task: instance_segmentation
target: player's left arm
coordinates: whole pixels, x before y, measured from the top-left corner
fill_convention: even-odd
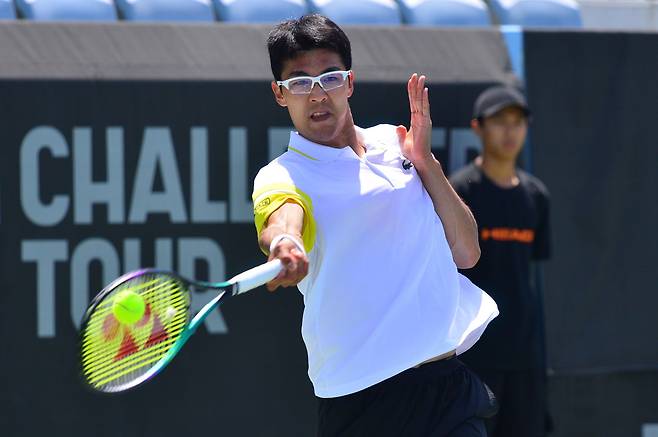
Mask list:
[[[408,91],[411,114],[411,126],[408,132],[404,126],[398,126],[397,130],[403,155],[412,162],[425,188],[432,200],[435,210],[442,222],[446,237],[450,247],[454,261],[458,268],[472,268],[477,262],[480,255],[477,226],[476,222],[470,210],[463,202],[451,186],[442,169],[441,165],[434,157],[431,152],[431,133],[432,123],[430,113],[428,90],[425,86],[425,76],[419,76],[414,73],[408,81]]]

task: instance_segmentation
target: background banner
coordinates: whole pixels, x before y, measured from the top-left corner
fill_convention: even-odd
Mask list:
[[[641,435],[642,423],[658,423],[658,325],[655,309],[658,305],[658,284],[654,274],[658,240],[654,229],[658,220],[658,152],[655,129],[656,117],[658,57],[649,55],[658,45],[658,34],[526,31],[525,36],[525,66],[529,103],[534,113],[530,136],[533,170],[547,185],[552,194],[554,253],[545,270],[545,300],[549,365],[554,369],[550,382],[552,415],[555,421],[557,436],[624,436]]]
[[[658,45],[658,34],[559,32],[537,32],[525,33],[525,53],[529,103],[534,113],[530,136],[534,172],[545,182],[552,194],[555,252],[546,272],[546,302],[550,361],[555,370],[574,371],[587,369],[606,370],[658,369],[658,324],[654,310],[658,305],[658,283],[652,273],[658,250],[658,238],[654,231],[658,218],[658,152],[655,130],[658,96],[656,81],[658,57],[646,55]]]

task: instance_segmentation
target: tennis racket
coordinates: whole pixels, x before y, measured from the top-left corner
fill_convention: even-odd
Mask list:
[[[92,301],[83,319],[80,337],[80,352],[81,372],[84,382],[94,390],[102,392],[121,392],[132,388],[153,378],[170,362],[211,311],[227,298],[246,292],[274,279],[282,269],[281,261],[274,260],[240,274],[225,282],[215,283],[188,280],[172,272],[154,269],[144,269],[125,274],[104,288]],[[139,319],[133,323],[123,323],[114,315],[113,306],[119,293],[137,294],[142,306]],[[191,288],[217,291],[217,295],[195,315],[190,314]]]

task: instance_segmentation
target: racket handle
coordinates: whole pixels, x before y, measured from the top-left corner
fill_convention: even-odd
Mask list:
[[[246,271],[237,275],[228,281],[228,282],[236,284],[234,294],[240,294],[262,285],[270,281],[276,277],[282,269],[282,265],[280,259],[276,259]]]

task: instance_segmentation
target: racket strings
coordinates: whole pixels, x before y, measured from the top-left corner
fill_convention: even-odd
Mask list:
[[[104,299],[96,308],[94,314],[94,321],[103,321],[102,317],[112,312],[113,301],[110,296],[114,296],[118,293],[128,288],[133,291],[142,295],[145,300],[154,299],[154,295],[163,291],[163,288],[167,287],[171,288],[177,285],[173,282],[167,281],[165,278],[159,277],[158,278],[146,281],[146,280],[136,278],[132,279],[130,283],[124,283],[115,289],[108,298]],[[92,323],[92,320],[90,320],[89,327]],[[131,283],[135,281],[135,285]],[[164,296],[167,297],[166,293]]]
[[[160,299],[154,298],[150,302],[146,296],[146,310],[144,316],[136,323],[134,327],[123,326],[116,320],[112,312],[96,312],[87,326],[86,332],[91,333],[100,333],[106,342],[116,339],[119,334],[124,340],[127,335],[138,343],[143,342],[144,335],[150,333],[151,335],[161,333],[163,329],[158,329],[160,326],[149,326],[148,324],[152,317],[153,317],[153,324],[161,325],[160,319],[157,315],[153,316],[153,311],[152,307],[160,307]],[[107,359],[107,354],[111,353],[111,349],[100,349],[95,351],[87,350],[83,354],[83,361],[90,359],[100,359],[100,355],[104,355]],[[175,308],[183,304],[183,295],[170,300],[168,308]],[[96,335],[89,335],[84,338],[82,346],[84,350],[89,344],[98,340]],[[172,292],[171,288],[167,289],[163,289],[162,292]],[[169,301],[169,296],[164,297]],[[173,311],[168,309],[165,311]]]
[[[176,340],[186,321],[186,311],[178,311],[179,316],[165,324],[160,320],[161,308],[167,304],[166,311],[174,310],[184,299],[169,299],[173,292],[177,292],[178,285],[167,287],[161,286],[151,288],[151,293],[144,293],[148,310],[144,317],[145,321],[138,322],[134,327],[122,326],[118,329],[122,335],[116,335],[116,328],[113,336],[103,332],[99,335],[99,322],[93,324],[87,332],[97,334],[89,337],[90,342],[83,352],[83,366],[87,367],[90,383],[95,386],[120,383],[124,383],[137,376],[149,369],[139,369],[152,361],[145,362],[144,358],[159,359]],[[118,324],[112,313],[105,312],[99,315],[104,318],[103,326]],[[120,376],[124,378],[120,381],[113,381]],[[169,337],[172,341],[164,342],[158,340],[165,340]],[[119,292],[131,284],[125,284]],[[161,347],[153,348],[158,342]],[[139,285],[136,289],[147,288]],[[159,297],[155,300],[152,295]]]
[[[122,344],[117,348],[108,348],[100,353],[84,357],[83,363],[89,371],[93,371],[112,364],[113,368],[130,363],[129,356],[132,353],[139,352],[139,343],[134,340],[129,332],[122,336]],[[171,326],[169,329],[170,335],[162,340],[144,344],[143,349],[149,349],[149,353],[156,350],[155,346],[160,344],[167,345],[177,340],[176,334],[185,324],[185,320]],[[123,346],[130,341],[135,345],[131,347]],[[143,355],[146,355],[146,350]]]
[[[101,301],[89,317],[82,338],[82,366],[83,374],[91,386],[101,391],[113,391],[143,376],[166,355],[179,338],[188,321],[189,295],[183,283],[175,277],[157,273],[149,273],[129,279],[120,284]],[[114,297],[125,290],[130,290],[141,295],[145,302],[145,312],[141,319],[131,325],[121,324],[115,317],[112,311]]]
[[[152,288],[142,294],[147,306],[144,316],[136,323],[136,327],[143,327],[148,321],[154,308],[169,307],[176,309],[185,298],[183,293],[176,294],[178,285],[175,283],[171,283],[159,281],[150,281]],[[87,331],[92,332],[96,331],[102,327],[104,334],[108,335],[113,328],[115,329],[121,326],[112,313],[113,297],[117,294],[126,289],[128,287],[122,287],[102,301],[95,310],[87,325]],[[83,339],[83,346],[90,341],[94,341],[93,337]],[[140,287],[135,289],[144,289],[144,287]]]

